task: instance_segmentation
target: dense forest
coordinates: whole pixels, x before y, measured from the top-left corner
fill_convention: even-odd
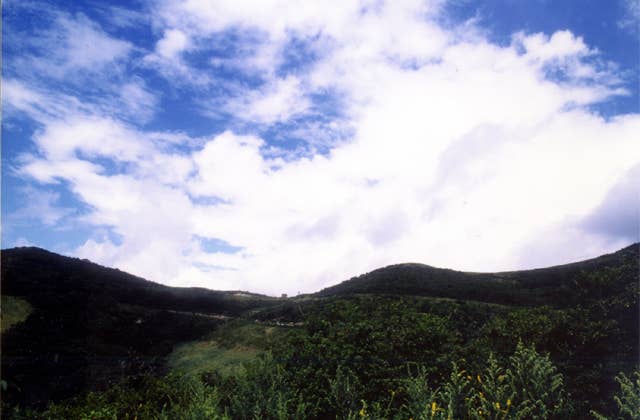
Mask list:
[[[87,419],[262,419],[338,418],[343,419],[533,419],[640,418],[639,323],[639,243],[612,254],[577,263],[543,269],[502,273],[466,273],[415,264],[403,264],[382,268],[313,294],[289,298],[275,298],[243,292],[216,292],[203,289],[168,288],[115,270],[30,247],[2,251],[2,409],[4,418]]]

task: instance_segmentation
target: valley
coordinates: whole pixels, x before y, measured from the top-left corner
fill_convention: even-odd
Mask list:
[[[632,405],[640,386],[630,380],[638,369],[639,339],[638,274],[640,246],[636,243],[618,252],[578,263],[535,270],[501,273],[467,273],[416,264],[401,264],[382,268],[312,294],[289,298],[277,298],[245,292],[168,287],[86,261],[65,257],[37,248],[16,248],[2,251],[2,407],[5,418],[170,418],[171,414],[193,412],[193,418],[355,418],[467,418],[472,417],[517,418],[585,418],[622,412],[614,396],[631,395],[619,400]],[[482,400],[490,392],[495,401]]]

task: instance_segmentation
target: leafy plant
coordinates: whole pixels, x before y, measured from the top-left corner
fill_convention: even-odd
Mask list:
[[[567,404],[562,378],[547,356],[538,354],[533,347],[526,347],[520,341],[515,352],[510,358],[508,368],[501,367],[494,355],[490,356],[483,371],[474,375],[460,369],[454,364],[450,377],[441,387],[434,389],[429,387],[424,370],[407,381],[408,400],[403,409],[406,415],[419,420],[434,419],[533,419],[566,418],[570,415],[570,408]]]
[[[613,397],[618,409],[616,419],[631,420],[636,420],[640,419],[640,370],[636,370],[633,375],[636,379],[634,380],[623,373],[618,374],[615,379],[620,387],[620,391]],[[597,420],[608,420],[609,418],[595,411],[591,411],[591,413]]]

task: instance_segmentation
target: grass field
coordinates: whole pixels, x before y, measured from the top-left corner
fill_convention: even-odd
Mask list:
[[[270,342],[282,334],[284,329],[280,327],[270,326],[242,320],[235,320],[229,322],[204,339],[180,345],[172,353],[169,357],[169,367],[174,371],[186,374],[195,375],[215,371],[224,376],[232,374],[238,370],[243,363],[252,360],[266,348]]]
[[[20,298],[11,296],[3,296],[1,297],[0,308],[0,332],[4,332],[14,325],[25,320],[32,311],[32,306],[26,301]]]

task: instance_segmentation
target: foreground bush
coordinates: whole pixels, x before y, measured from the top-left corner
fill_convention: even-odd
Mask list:
[[[92,420],[135,419],[139,420],[146,419],[180,419],[197,420],[211,419],[215,420],[228,418],[220,408],[219,399],[217,390],[206,385],[201,381],[190,377],[169,375],[163,378],[144,377],[132,383],[128,383],[113,387],[102,393],[89,393],[86,397],[59,404],[52,404],[43,412],[25,411],[14,409],[10,418],[21,419],[41,419],[54,420],[65,419]]]
[[[509,365],[505,368],[499,365],[495,357],[490,356],[485,368],[481,373],[472,374],[460,369],[455,365],[448,381],[436,389],[429,388],[424,371],[407,381],[408,400],[403,409],[406,416],[416,419],[534,419],[567,418],[570,414],[570,408],[564,388],[562,375],[558,373],[548,357],[538,354],[533,347],[525,347],[520,341],[515,352],[509,359]]]
[[[51,406],[42,413],[14,410],[11,417],[18,418],[97,420],[101,419],[156,420],[182,419],[193,420],[215,419],[304,419],[308,418],[373,419],[455,420],[460,419],[558,419],[576,418],[571,401],[564,389],[563,375],[559,374],[547,355],[540,354],[531,346],[526,346],[520,342],[512,355],[502,363],[492,354],[480,369],[466,370],[454,364],[445,381],[434,387],[430,385],[433,376],[427,365],[405,366],[412,374],[397,387],[375,400],[357,399],[366,393],[366,384],[360,382],[355,374],[346,368],[339,367],[322,394],[324,398],[314,400],[303,394],[296,386],[304,372],[288,370],[268,353],[247,364],[234,376],[209,375],[201,380],[193,377],[170,375],[163,378],[145,378],[136,382],[114,387],[103,393],[92,393],[81,399]],[[640,411],[640,373],[636,372],[634,381],[623,374],[615,377],[621,388],[615,399],[619,409],[618,419],[638,419]],[[592,416],[599,420],[609,419],[593,411]]]
[[[613,397],[618,409],[618,413],[615,419],[623,419],[636,420],[640,419],[640,370],[634,371],[635,381],[628,377],[623,373],[621,373],[615,378],[620,387],[620,391]],[[609,420],[609,418],[594,411],[590,413],[598,420]]]

